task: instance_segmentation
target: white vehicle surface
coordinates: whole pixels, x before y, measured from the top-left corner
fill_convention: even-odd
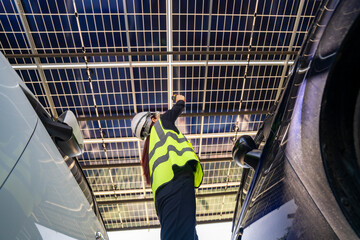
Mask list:
[[[39,117],[24,91],[29,91],[3,55],[0,52],[0,192],[0,225],[1,239],[108,239],[101,217],[97,210],[96,204],[92,197],[84,194],[84,189],[69,168],[58,148]]]

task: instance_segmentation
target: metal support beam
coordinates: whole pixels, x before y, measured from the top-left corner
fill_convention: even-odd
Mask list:
[[[103,205],[122,204],[137,203],[142,202],[140,203],[148,202],[152,202],[155,200],[152,198],[137,198],[133,199],[127,199],[111,200],[103,201],[97,200],[97,204],[99,205]],[[213,197],[223,196],[232,195],[236,195],[238,191],[237,190],[235,191],[228,191],[212,193],[202,194],[196,194],[196,198]]]
[[[131,86],[132,92],[133,105],[134,113],[137,114],[137,102],[135,92],[135,82],[133,65],[132,56],[128,56],[128,60],[130,75]],[[129,29],[127,6],[127,1],[123,0],[124,10],[125,27],[126,31],[126,36],[128,52],[131,52],[131,45]],[[141,167],[141,175],[142,189],[144,196],[146,193],[146,186],[143,170]],[[147,204],[145,202],[144,206],[145,210],[145,214],[147,225],[149,225],[149,216]],[[139,139],[136,140],[137,144],[138,151],[139,157],[141,154],[141,150],[140,143]]]
[[[203,99],[202,106],[202,112],[206,111],[205,110],[206,99],[207,89],[208,70],[209,62],[209,55],[206,55],[206,59],[204,79]],[[209,7],[208,27],[207,40],[207,51],[209,51],[210,45],[210,43],[212,16],[213,0],[210,0]],[[199,149],[198,153],[199,157],[201,157],[202,149],[202,139],[204,124],[204,116],[202,116],[200,122],[200,137],[201,135],[199,142]]]
[[[173,84],[173,64],[172,66],[173,59],[173,55],[167,55],[167,59],[168,63],[167,69],[168,77],[167,75],[168,83],[167,87],[168,93],[168,109],[171,109],[172,107]],[[167,21],[167,49],[170,53],[173,49],[172,44],[172,0],[168,0],[166,1],[167,9],[167,15],[166,13]]]
[[[121,168],[136,167],[140,167],[139,161],[135,163],[125,163],[109,164],[105,164],[89,165],[85,165],[81,167],[84,170],[93,169],[112,168]],[[204,159],[200,159],[201,164],[202,163],[221,162],[227,162],[232,161],[232,158],[228,157],[229,158],[220,158]],[[86,160],[90,162],[94,160]],[[97,161],[102,161],[98,159],[97,159]],[[110,162],[110,159],[109,160]]]
[[[25,34],[29,44],[30,49],[33,54],[38,54],[34,40],[32,35],[31,34],[31,30],[25,14],[25,12],[21,0],[15,0],[14,2],[18,12],[19,12],[20,20],[25,30]],[[49,104],[51,113],[52,113],[52,116],[57,120],[58,116],[51,94],[43,69],[41,67],[41,62],[39,58],[35,57],[34,59],[36,68],[38,71],[41,82],[45,92],[46,98]]]
[[[160,226],[159,224],[155,225],[157,224],[153,225],[139,226],[120,228],[106,228],[106,231],[110,232],[113,231],[119,231],[132,230],[147,229],[160,228]],[[198,225],[201,224],[221,223],[224,222],[231,222],[232,220],[232,218],[222,218],[224,219],[216,220],[198,221],[197,222]],[[114,220],[109,220],[109,224],[113,224],[114,222]],[[104,224],[107,224],[107,222],[105,219]],[[132,219],[130,219],[126,221],[132,221]],[[139,219],[136,219],[136,221],[139,221]]]
[[[138,141],[138,138],[134,137],[128,137],[124,138],[114,138],[94,139],[84,139],[84,144],[103,143],[107,143],[126,142],[133,142]],[[222,133],[218,133],[198,134],[192,134],[186,135],[186,138],[189,139],[210,138],[231,137],[234,137],[235,133],[233,132],[226,132]],[[247,132],[240,132],[236,133],[240,136],[243,135],[256,135],[258,131],[249,131]]]
[[[134,113],[137,114],[137,102],[135,92],[135,82],[133,65],[132,56],[128,56],[128,60],[130,75],[131,86],[132,92],[133,105]],[[131,45],[129,29],[127,6],[127,1],[123,0],[124,12],[125,26],[126,32],[126,36],[128,52],[131,52]],[[142,192],[145,196],[146,192],[146,186],[142,167],[141,170],[141,176],[142,188]],[[146,220],[148,226],[149,224],[149,216],[147,204],[144,204]],[[139,156],[141,156],[141,150],[140,143],[139,139],[136,138],[137,145],[138,151]]]
[[[298,29],[301,17],[301,14],[303,10],[305,4],[305,0],[301,0],[299,4],[299,5],[296,18],[295,21],[294,26],[288,48],[289,52],[290,51],[294,48],[293,47],[295,41],[297,30]],[[285,62],[281,76],[281,77],[278,89],[276,94],[275,101],[275,102],[279,100],[281,91],[282,90],[285,78],[288,71],[288,66],[290,61],[290,55],[287,55],[285,61]]]
[[[97,106],[98,106],[97,101],[95,97],[94,86],[94,81],[92,80],[91,73],[90,69],[88,65],[89,58],[88,56],[84,56],[85,64],[85,68],[88,79],[88,83],[91,91],[91,95],[93,100],[96,117],[99,117],[99,112]],[[86,49],[83,38],[81,30],[81,26],[77,13],[77,8],[75,0],[73,0],[74,13],[76,17],[76,22],[78,30],[79,36],[80,41],[82,46],[83,52],[86,53]],[[97,121],[99,128],[98,130],[101,137],[102,138],[98,140],[100,140],[103,147],[104,151],[105,158],[107,163],[109,163],[108,158],[108,154],[106,150],[106,148],[104,144],[104,136],[102,124],[100,120],[97,120]],[[109,169],[109,176],[111,181],[111,185],[114,186],[114,180],[113,175]]]
[[[13,69],[18,70],[54,69],[80,69],[88,67],[93,69],[98,68],[119,68],[142,67],[168,67],[170,63],[163,61],[149,61],[145,62],[132,62],[130,67],[130,62],[107,62],[87,63],[87,67],[85,63],[73,63],[43,64],[20,64],[12,65]],[[278,61],[269,60],[263,61],[257,61],[252,61],[195,61],[172,61],[171,65],[174,67],[195,66],[193,67],[206,66],[207,63],[209,67],[210,66],[247,66],[245,65],[254,66],[284,66],[285,64],[292,65],[295,61],[288,61],[288,62],[280,60]]]
[[[157,51],[135,52],[99,52],[83,53],[80,48],[73,53],[42,53],[20,54],[3,54],[7,58],[41,58],[74,57],[83,57],[88,56],[86,57],[109,56],[153,56],[176,55],[249,55],[296,55],[299,53],[296,51]]]
[[[134,73],[133,69],[133,65],[132,56],[129,56],[128,59],[128,64],[127,62],[130,72],[130,78],[132,91],[132,95],[134,107],[135,108],[133,108],[136,115],[137,111],[137,106],[135,92]],[[127,7],[127,1],[125,0],[123,0],[124,10],[124,19],[126,32],[126,36],[128,52],[131,52],[131,44],[130,37],[128,20]]]
[[[269,112],[267,111],[237,111],[235,112],[210,112],[190,113],[183,113],[179,116],[182,117],[193,117],[212,116],[222,116],[243,115],[259,115],[266,114]],[[77,120],[80,121],[87,121],[108,120],[122,120],[131,119],[136,115],[121,115],[117,116],[111,115],[113,116],[102,116],[96,117],[98,116],[92,117],[78,117]]]
[[[134,194],[143,194],[145,190],[141,189],[127,189],[125,190],[115,190],[103,191],[93,192],[95,196],[108,195],[115,195]],[[240,183],[238,182],[230,182],[228,183],[224,183],[206,184],[202,184],[198,189],[214,188],[231,187],[236,187],[240,186]],[[146,188],[146,193],[151,193],[152,191],[152,189],[150,188]]]

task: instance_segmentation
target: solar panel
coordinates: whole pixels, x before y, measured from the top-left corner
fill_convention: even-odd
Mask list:
[[[0,48],[23,80],[43,105],[55,118],[65,110],[71,109],[78,118],[85,140],[85,152],[78,159],[96,197],[107,230],[149,228],[159,226],[153,203],[151,189],[145,183],[139,163],[143,143],[131,134],[131,116],[142,111],[158,111],[162,113],[172,107],[171,96],[175,92],[186,96],[186,109],[176,122],[179,128],[191,142],[202,163],[204,170],[204,183],[197,191],[197,223],[231,221],[234,212],[236,194],[243,171],[230,160],[234,135],[246,134],[254,136],[269,109],[280,97],[286,83],[286,76],[306,37],[321,1],[312,0],[308,1],[252,0],[243,1],[229,0],[152,0],[148,1],[128,0],[119,1],[99,0],[46,1],[42,0],[2,0],[0,6]],[[239,128],[238,133],[234,133],[234,125]]]

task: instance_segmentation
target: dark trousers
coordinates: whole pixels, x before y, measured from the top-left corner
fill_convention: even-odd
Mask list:
[[[195,227],[196,225],[196,206],[194,186],[194,177],[192,173],[187,174],[181,174],[168,183],[157,193],[156,202],[161,228],[161,240],[197,240],[198,238]]]

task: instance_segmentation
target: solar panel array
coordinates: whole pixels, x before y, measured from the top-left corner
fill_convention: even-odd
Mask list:
[[[191,142],[203,165],[204,177],[202,185],[197,191],[197,223],[231,221],[234,211],[236,194],[243,171],[231,161],[233,138],[242,134],[255,135],[268,110],[280,97],[286,82],[286,76],[305,39],[321,1],[309,0],[284,1],[280,0],[173,0],[152,0],[148,1],[130,0],[117,1],[103,0],[61,0],[57,1],[37,0],[0,0],[0,49],[29,88],[55,119],[64,111],[70,109],[77,116],[85,141],[85,152],[78,159],[95,195],[107,230],[117,230],[158,227],[159,223],[155,212],[150,186],[146,186],[139,163],[143,143],[133,136],[130,128],[132,115],[142,111],[155,111],[164,112],[173,105],[171,97],[174,92],[186,96],[186,109],[176,122],[179,128]]]

